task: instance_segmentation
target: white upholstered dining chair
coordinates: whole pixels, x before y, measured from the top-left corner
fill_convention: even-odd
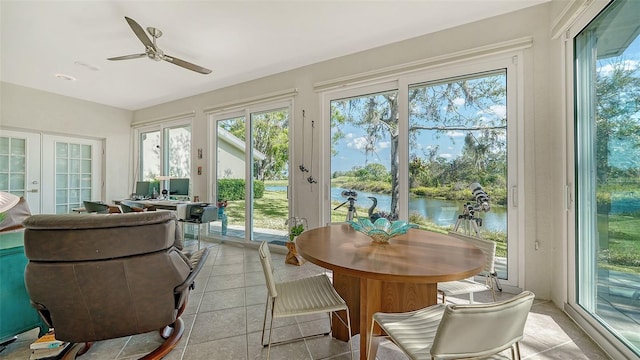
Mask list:
[[[268,292],[262,331],[262,345],[268,348],[267,359],[269,359],[272,345],[292,342],[315,336],[329,335],[331,331],[324,333],[316,334],[288,340],[272,344],[273,320],[277,318],[323,313],[328,313],[331,322],[331,312],[346,311],[346,324],[340,317],[335,315],[345,326],[349,333],[349,343],[351,356],[353,360],[353,351],[351,337],[351,328],[349,310],[345,302],[335,290],[326,274],[321,274],[305,278],[282,282],[276,282],[274,278],[271,256],[267,241],[262,241],[258,251],[265,277]],[[269,329],[268,344],[264,343],[264,338],[269,307],[271,307],[271,316]]]
[[[377,350],[377,341],[373,339],[374,328],[377,323],[383,331],[411,360],[455,359],[484,357],[499,353],[507,349],[511,349],[511,357],[515,360],[520,359],[519,341],[523,339],[525,323],[534,299],[534,293],[525,291],[508,300],[483,304],[444,305],[439,304],[415,311],[402,313],[374,313],[368,344],[368,360],[374,360]]]
[[[496,300],[494,288],[494,284],[499,287],[494,265],[495,261],[496,246],[496,242],[466,235],[455,232],[450,232],[449,235],[460,239],[476,246],[485,254],[485,265],[479,276],[484,276],[484,282],[476,281],[473,277],[461,280],[438,283],[438,292],[442,297],[442,302],[446,304],[446,296],[452,296],[468,294],[470,303],[474,302],[473,293],[490,290],[493,300]]]

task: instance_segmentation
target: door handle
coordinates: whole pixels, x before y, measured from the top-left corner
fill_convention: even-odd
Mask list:
[[[36,189],[29,189],[31,190],[27,190],[27,192],[34,193],[36,193],[40,190]]]

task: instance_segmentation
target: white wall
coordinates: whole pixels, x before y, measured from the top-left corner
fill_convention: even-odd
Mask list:
[[[104,140],[105,148],[105,200],[119,199],[126,198],[130,192],[131,180],[129,175],[130,171],[130,148],[131,124],[133,117],[133,112],[99,104],[2,82],[0,90],[0,127],[39,133],[44,133],[85,137]]]
[[[564,171],[559,155],[563,150],[563,118],[558,103],[561,68],[558,39],[551,41],[552,15],[561,13],[566,1],[550,3],[509,14],[312,65],[219,90],[133,112],[26,88],[2,82],[0,127],[105,139],[106,146],[106,200],[125,197],[130,191],[130,161],[120,161],[130,158],[130,126],[183,113],[194,112],[193,149],[204,148],[204,159],[194,159],[193,169],[203,165],[203,175],[193,177],[194,192],[207,200],[211,187],[208,182],[215,169],[209,169],[211,151],[207,151],[212,136],[203,110],[220,104],[289,89],[296,88],[299,94],[295,97],[293,151],[292,164],[301,164],[302,144],[310,144],[311,130],[308,125],[302,135],[302,109],[306,111],[307,121],[314,120],[322,129],[319,94],[313,90],[316,83],[387,67],[435,57],[477,47],[529,36],[533,37],[533,47],[525,51],[524,108],[526,138],[524,148],[526,222],[523,243],[525,258],[525,287],[544,299],[553,298],[556,303],[561,303],[566,286],[558,278],[563,269],[563,221],[562,198],[563,190],[562,175]],[[293,170],[295,214],[309,219],[311,227],[319,225],[321,209],[318,189],[322,184],[311,185],[306,182],[306,175]],[[315,153],[313,174],[322,181],[319,167],[323,155]],[[535,241],[541,245],[535,251]],[[318,204],[314,206],[302,206],[302,204]]]
[[[315,83],[407,63],[528,36],[533,37],[533,47],[525,50],[524,73],[524,123],[526,138],[524,143],[525,235],[522,244],[525,257],[525,287],[535,292],[538,298],[550,300],[554,273],[553,262],[559,260],[551,255],[562,239],[561,205],[562,179],[557,156],[563,145],[558,129],[561,117],[551,111],[551,76],[557,73],[559,64],[550,59],[550,3],[535,7],[432,34],[331,60],[219,90],[140,110],[134,113],[134,123],[142,123],[179,113],[194,112],[193,148],[207,148],[208,141],[212,136],[203,110],[220,104],[293,88],[297,88],[293,118],[294,126],[302,121],[302,109],[306,111],[307,122],[314,119],[320,128],[327,125],[321,123],[319,94],[313,90]],[[323,155],[315,153],[312,172],[320,180],[319,184],[309,185],[304,178],[309,175],[293,170],[295,215],[308,218],[311,227],[320,225],[321,202],[319,188],[324,183],[318,168]],[[303,135],[301,125],[294,128],[292,164],[302,164],[302,143],[310,144],[311,129],[308,125]],[[205,152],[205,158],[195,163],[204,167],[203,175],[194,179],[194,187],[198,193],[205,194],[210,187],[206,181],[216,169],[209,169],[209,153]],[[314,206],[302,206],[302,204],[318,204]],[[536,240],[541,245],[535,250]]]

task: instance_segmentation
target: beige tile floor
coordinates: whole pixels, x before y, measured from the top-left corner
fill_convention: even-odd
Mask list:
[[[184,360],[261,359],[266,358],[266,350],[260,344],[260,339],[266,294],[262,269],[255,249],[235,245],[202,242],[211,248],[210,256],[196,283],[196,288],[191,294],[188,306],[183,316],[186,326],[185,333],[178,345],[165,359],[170,360]],[[596,360],[609,358],[563,312],[547,301],[536,300],[526,324],[525,337],[521,344],[521,351],[524,359],[585,359]],[[156,331],[145,334],[99,342],[86,354],[79,358],[85,360],[136,359],[157,346],[162,340]],[[271,359],[350,359],[348,344],[327,336],[274,347],[271,354]],[[290,319],[279,319],[275,321],[274,340],[279,340],[330,329],[327,317],[307,317]],[[308,262],[301,267],[284,264],[284,255],[273,253],[276,276],[283,280],[308,276],[324,270]],[[37,329],[20,335],[17,340],[0,353],[0,359],[13,360],[24,360],[29,358],[29,344],[37,337]],[[378,359],[406,359],[391,343],[383,343],[378,353]],[[491,295],[482,293],[475,296],[476,302],[488,301]],[[358,340],[355,336],[353,347],[356,352],[354,358],[358,358]],[[512,295],[498,292],[498,298],[505,298]],[[466,299],[448,299],[455,302],[466,302]]]

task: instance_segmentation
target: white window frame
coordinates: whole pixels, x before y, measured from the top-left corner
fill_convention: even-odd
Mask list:
[[[320,190],[323,207],[320,216],[320,224],[330,223],[329,211],[331,198],[330,189],[331,155],[329,142],[330,136],[330,101],[338,99],[358,96],[385,91],[398,90],[399,121],[399,142],[404,145],[399,148],[399,159],[408,159],[408,90],[410,85],[423,82],[457,77],[501,69],[507,69],[507,87],[509,91],[507,101],[508,118],[516,120],[509,124],[508,130],[513,140],[509,142],[508,154],[517,154],[509,157],[509,208],[508,227],[510,234],[508,258],[508,281],[501,281],[504,291],[517,292],[525,287],[525,264],[524,247],[526,234],[525,199],[524,134],[524,64],[526,57],[523,49],[532,45],[524,41],[511,50],[503,50],[493,54],[478,56],[469,56],[464,60],[459,60],[444,64],[406,71],[372,80],[363,81],[354,85],[337,84],[334,88],[321,91],[320,98],[321,117],[324,123],[329,125],[323,127],[321,134],[320,145],[323,154],[321,168],[326,183]],[[401,218],[408,219],[408,161],[400,161],[399,168],[400,187],[398,203]],[[318,88],[325,86],[319,83]]]
[[[294,103],[292,95],[296,93],[292,91],[276,95],[265,95],[264,100],[260,98],[245,102],[235,103],[232,109],[222,109],[218,111],[212,110],[208,115],[208,134],[210,147],[209,152],[210,166],[211,170],[208,175],[208,182],[210,186],[211,201],[217,201],[217,185],[218,174],[217,164],[218,160],[217,151],[217,127],[218,121],[240,117],[245,117],[245,139],[251,139],[251,114],[280,109],[287,109],[289,120],[289,157],[288,198],[289,217],[296,213],[296,203],[291,189],[294,179],[293,153],[296,143],[294,113]],[[253,200],[245,207],[245,238],[240,242],[245,243],[253,243]],[[253,155],[251,151],[245,151],[245,179],[248,173],[253,177]],[[253,199],[251,182],[245,181],[245,194],[251,194],[248,198]]]
[[[577,265],[576,258],[578,251],[577,244],[576,219],[577,211],[575,201],[575,185],[577,181],[574,170],[576,165],[574,156],[575,146],[575,116],[574,101],[575,97],[574,84],[574,38],[611,2],[608,0],[595,0],[586,6],[572,22],[565,25],[566,30],[561,33],[562,40],[561,53],[563,68],[562,87],[565,95],[561,102],[564,116],[563,129],[565,137],[565,150],[562,160],[563,166],[566,170],[564,177],[564,186],[566,216],[564,223],[566,236],[563,240],[563,246],[562,250],[565,255],[566,296],[564,305],[564,309],[571,318],[609,355],[614,359],[633,358],[638,357],[590,314],[577,303]]]
[[[140,166],[140,137],[142,133],[157,131],[160,133],[160,175],[165,175],[166,161],[164,154],[164,133],[165,129],[187,126],[193,131],[193,117],[182,117],[178,119],[168,120],[159,122],[155,122],[152,124],[143,124],[138,126],[134,126],[133,130],[134,136],[133,135],[132,153],[135,154],[132,172],[133,176],[130,185],[131,187],[129,193],[133,192],[136,181],[142,181],[142,176]],[[193,135],[191,140],[192,144],[190,153],[190,177],[192,178],[194,173],[193,169],[194,163],[194,158]]]

